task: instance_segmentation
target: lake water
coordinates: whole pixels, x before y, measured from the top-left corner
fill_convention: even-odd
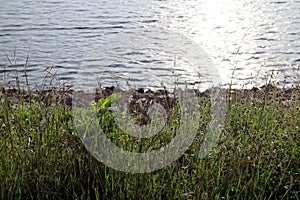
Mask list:
[[[170,51],[172,48],[203,55],[201,49],[207,54],[218,71],[222,83],[232,82],[237,86],[251,86],[265,84],[266,78],[272,76],[282,84],[292,84],[299,81],[300,53],[300,0],[262,0],[258,1],[242,0],[167,0],[163,1],[141,0],[137,1],[129,0],[111,0],[107,1],[91,0],[77,0],[71,1],[53,0],[41,1],[19,0],[1,0],[0,15],[0,66],[1,80],[6,80],[13,75],[16,68],[21,72],[29,54],[27,71],[31,82],[40,85],[45,74],[45,67],[53,66],[52,72],[57,72],[57,77],[68,84],[95,82],[95,78],[99,78],[102,85],[111,85],[119,79],[125,82],[131,81],[135,85],[143,87],[168,84],[167,78],[171,80],[178,78],[182,81],[189,84],[206,82],[206,69],[199,69],[199,65],[192,68],[184,64],[184,59]],[[7,56],[14,62],[14,52],[16,52],[16,66],[10,66]],[[177,42],[178,38],[184,38],[183,43]],[[191,49],[184,49],[184,44]]]

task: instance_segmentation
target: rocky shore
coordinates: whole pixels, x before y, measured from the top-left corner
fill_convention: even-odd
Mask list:
[[[31,91],[19,90],[15,88],[10,88],[0,87],[0,95],[1,101],[5,96],[12,102],[22,99],[26,102],[42,102],[48,105],[65,105],[68,107],[72,107],[72,99],[74,91],[71,89],[67,90],[54,88],[53,89],[33,90]],[[252,89],[232,89],[229,93],[229,89],[219,89],[228,94],[226,95],[231,98],[235,97],[246,98],[259,99],[263,99],[267,96],[267,99],[278,98],[283,102],[288,101],[297,98],[300,102],[300,85],[292,88],[279,88],[272,85],[266,85],[259,88],[254,86]],[[158,90],[154,91],[146,89],[141,88],[131,92],[129,103],[130,107],[137,109],[137,111],[144,112],[152,103],[156,103],[161,104],[167,111],[173,105],[176,99],[174,94],[166,90]],[[88,93],[94,97],[95,102],[102,98],[106,98],[118,90],[112,86],[99,89],[94,93]],[[194,90],[196,96],[200,98],[208,98],[212,90],[207,90],[203,92],[197,91],[199,90]],[[85,98],[86,93],[81,91],[76,93],[80,97]]]

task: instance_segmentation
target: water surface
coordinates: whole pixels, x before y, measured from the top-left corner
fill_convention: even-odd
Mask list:
[[[124,40],[120,43],[119,36],[129,33],[135,34],[141,30],[160,30],[167,35],[171,33],[179,34],[198,45],[206,52],[218,70],[223,83],[232,82],[238,86],[244,85],[248,87],[264,84],[266,77],[274,74],[280,83],[293,83],[299,79],[300,53],[300,0],[279,1],[271,0],[254,1],[246,0],[188,0],[159,1],[143,0],[136,1],[128,0],[113,0],[107,1],[85,0],[64,1],[58,0],[38,1],[14,0],[6,1],[2,0],[0,10],[0,65],[1,80],[13,76],[15,68],[21,71],[28,55],[29,59],[27,70],[32,83],[40,84],[45,74],[45,68],[51,66],[61,80],[74,85],[79,79],[94,82],[96,74],[106,69],[107,73],[101,77],[102,84],[111,84],[116,79],[129,80],[138,85],[147,86],[150,81],[155,85],[159,85],[166,75],[175,71],[177,76],[190,83],[198,81],[197,70],[181,65],[174,65],[174,55],[170,54],[167,49],[161,47],[152,52],[148,50],[144,51]],[[16,54],[17,67],[11,66],[6,56],[10,57],[13,63],[14,50]],[[163,37],[151,40],[158,48]],[[103,46],[111,47],[105,54],[99,53]],[[97,56],[96,60],[90,60],[91,55]]]

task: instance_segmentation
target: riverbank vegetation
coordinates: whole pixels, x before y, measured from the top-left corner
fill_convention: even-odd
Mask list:
[[[207,97],[202,97],[199,132],[191,146],[180,159],[165,168],[150,173],[140,174],[124,173],[108,167],[98,161],[88,152],[78,136],[73,122],[71,105],[69,97],[70,91],[60,88],[45,90],[34,90],[20,87],[12,88],[2,87],[0,107],[0,184],[1,190],[0,199],[299,199],[300,193],[300,118],[299,105],[300,90],[299,85],[289,89],[281,89],[268,85],[260,89],[244,90],[232,90],[228,89],[227,112],[221,138],[212,150],[203,159],[197,155],[201,145],[201,132],[204,132],[209,121],[209,101]],[[170,129],[165,130],[167,135],[169,130],[176,129],[176,123],[170,123]],[[105,124],[106,120],[111,124],[111,118],[102,118],[101,124]],[[112,138],[114,129],[108,129]],[[174,114],[173,121],[179,116]],[[138,141],[126,140],[125,143]],[[118,137],[119,141],[126,137]],[[150,144],[156,146],[161,144]]]

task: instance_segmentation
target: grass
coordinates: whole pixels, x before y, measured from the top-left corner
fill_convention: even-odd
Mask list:
[[[212,151],[202,159],[198,154],[203,137],[200,133],[204,133],[209,120],[209,100],[202,98],[200,118],[199,133],[188,151],[178,160],[166,168],[149,173],[141,174],[124,173],[107,167],[95,159],[85,148],[77,134],[72,118],[72,109],[64,104],[49,102],[40,100],[33,95],[28,95],[19,88],[12,95],[3,89],[0,105],[0,199],[299,199],[300,193],[300,135],[299,88],[291,91],[291,95],[287,98],[283,90],[276,88],[271,89],[267,87],[257,92],[251,92],[247,90],[229,91],[228,108],[222,136]],[[107,133],[112,140],[117,135],[116,141],[119,145],[138,144],[143,147],[149,145],[159,148],[161,144],[168,141],[176,128],[178,120],[174,114],[173,122],[169,123],[162,137],[147,142],[130,138],[124,135],[116,134],[116,128],[112,125],[109,117],[100,122],[104,127],[107,122]],[[52,90],[47,93],[49,97],[57,95],[57,91]]]

